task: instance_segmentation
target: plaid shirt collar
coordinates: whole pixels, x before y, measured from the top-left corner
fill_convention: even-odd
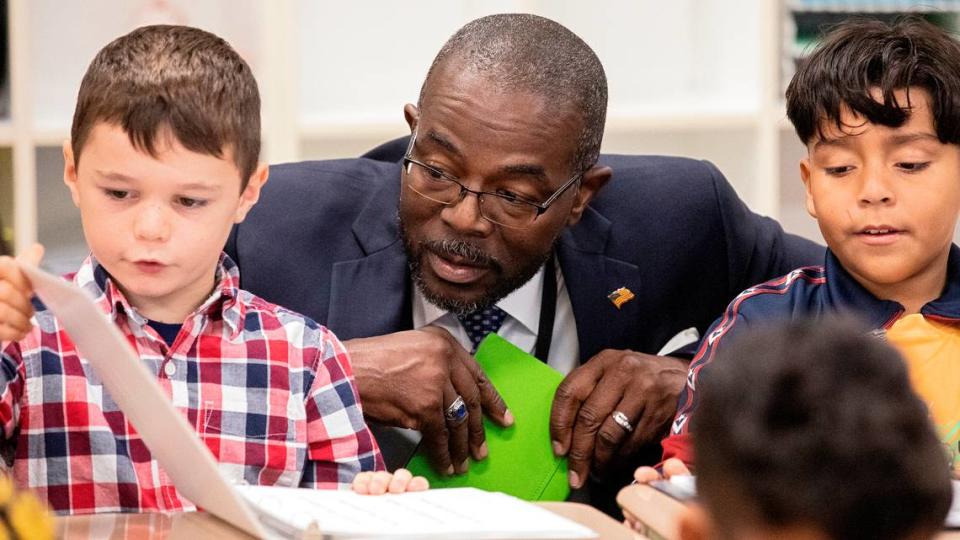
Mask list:
[[[239,301],[239,287],[240,277],[238,267],[225,253],[221,253],[215,275],[216,286],[210,295],[187,319],[199,316],[215,316],[218,312],[230,329],[230,339],[235,339],[243,329],[243,322],[246,310],[245,302]],[[71,278],[74,283],[86,291],[93,299],[95,304],[115,322],[121,314],[140,327],[147,325],[147,319],[133,307],[104,267],[91,254],[84,261],[80,268]]]

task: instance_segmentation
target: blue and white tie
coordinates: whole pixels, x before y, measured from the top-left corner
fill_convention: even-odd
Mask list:
[[[472,343],[472,348],[471,353],[475,352],[480,342],[491,332],[497,332],[508,314],[496,306],[491,306],[486,308],[470,313],[465,316],[457,316],[460,321]]]

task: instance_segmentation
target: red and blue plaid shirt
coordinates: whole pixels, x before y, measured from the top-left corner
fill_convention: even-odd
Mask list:
[[[216,458],[223,474],[230,480],[262,485],[346,488],[358,471],[384,469],[379,447],[364,421],[347,353],[332,332],[305,317],[272,304],[240,289],[237,266],[224,254],[217,270],[217,285],[211,296],[187,318],[171,348],[124,297],[102,266],[90,257],[72,278],[119,327],[176,408],[181,411]],[[34,489],[58,513],[162,511],[192,509],[193,505],[178,494],[172,483],[50,311],[35,300],[34,329],[22,341],[3,344],[0,361],[0,422],[3,428],[2,455],[18,486]]]

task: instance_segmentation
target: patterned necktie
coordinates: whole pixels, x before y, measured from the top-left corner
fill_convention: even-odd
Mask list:
[[[500,327],[507,316],[506,312],[495,306],[491,306],[481,310],[475,311],[464,316],[457,316],[466,331],[472,343],[473,347],[471,353],[475,351],[480,342],[491,332],[497,332]]]

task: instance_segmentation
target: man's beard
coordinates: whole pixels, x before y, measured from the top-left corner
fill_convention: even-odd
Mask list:
[[[543,254],[524,262],[523,266],[514,272],[510,272],[505,268],[500,260],[488,254],[475,245],[465,241],[456,239],[423,241],[414,243],[409,237],[400,220],[399,227],[413,282],[427,300],[438,307],[461,317],[493,305],[500,300],[529,281],[553,253],[553,245]],[[490,269],[497,278],[492,286],[473,301],[445,297],[436,291],[430,289],[423,277],[422,262],[421,257],[428,251],[440,256],[447,255],[465,259],[468,263]]]

